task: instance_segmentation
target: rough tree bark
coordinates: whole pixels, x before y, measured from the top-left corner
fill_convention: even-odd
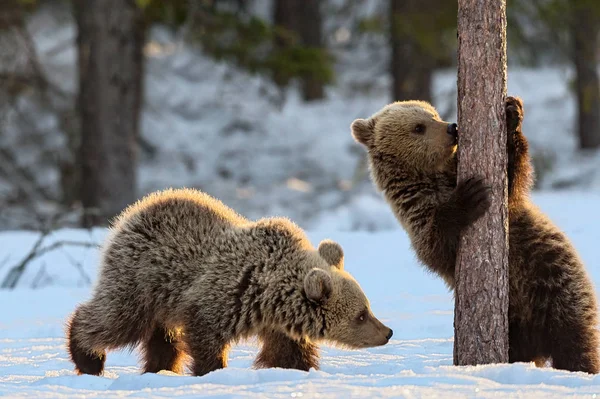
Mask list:
[[[78,162],[81,166],[81,199],[84,210],[82,224],[86,227],[105,224],[136,198],[136,150],[142,94],[144,29],[142,12],[133,0],[76,0],[73,5],[78,27],[79,94],[78,103],[82,133]]]
[[[432,102],[431,84],[435,63],[434,57],[425,50],[419,43],[411,28],[404,29],[404,24],[411,22],[411,14],[418,12],[424,12],[428,7],[423,0],[390,0],[390,45],[392,53],[390,66],[392,78],[392,101],[412,100],[417,99]],[[429,4],[430,7],[436,4]]]
[[[600,148],[600,83],[597,69],[600,27],[600,13],[598,4],[590,0],[572,0],[573,14],[571,20],[571,26],[573,45],[572,57],[576,73],[576,91],[578,115],[578,131],[580,149]]]
[[[303,45],[309,47],[314,48],[323,49],[324,45],[322,35],[322,20],[320,6],[322,2],[318,0],[275,0],[273,6],[273,16],[274,24],[296,34]],[[303,100],[308,101],[322,99],[325,95],[323,82],[312,77],[306,77],[302,79],[302,88]],[[275,45],[279,47],[284,47],[288,44],[286,38],[275,37]],[[274,79],[279,86],[288,83],[277,76]]]
[[[462,181],[475,175],[483,175],[491,189],[491,207],[482,218],[463,232],[459,246],[456,267],[454,365],[467,365],[508,362],[508,241],[506,121],[504,103],[506,95],[506,17],[505,0],[458,0],[458,122],[460,130],[458,152],[458,180]]]

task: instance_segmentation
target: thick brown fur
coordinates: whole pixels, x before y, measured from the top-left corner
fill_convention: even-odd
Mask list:
[[[539,364],[551,359],[554,368],[593,373],[599,373],[600,361],[598,352],[597,309],[595,290],[576,251],[568,239],[529,199],[533,178],[527,141],[522,132],[523,108],[521,99],[510,97],[506,100],[509,203],[509,357],[510,362],[535,362]],[[479,175],[457,184],[456,165],[457,137],[429,103],[418,101],[392,103],[368,119],[358,119],[351,124],[354,138],[367,148],[373,182],[382,192],[408,235],[419,259],[431,271],[442,277],[449,287],[453,289],[457,246],[461,230],[483,215],[490,205],[488,189]]]
[[[75,310],[67,330],[69,352],[78,372],[97,375],[102,373],[107,350],[141,345],[145,372],[157,372],[163,369],[181,373],[188,355],[192,361],[191,368],[193,375],[201,375],[226,366],[228,346],[240,339],[257,335],[263,345],[255,363],[256,367],[277,367],[307,370],[318,367],[317,341],[324,340],[355,348],[385,345],[393,333],[372,314],[368,301],[358,283],[344,269],[342,247],[330,240],[325,240],[315,250],[302,230],[289,220],[282,218],[270,218],[252,222],[239,215],[216,199],[195,190],[166,190],[148,196],[124,211],[114,224],[103,248],[99,279],[92,298]]]

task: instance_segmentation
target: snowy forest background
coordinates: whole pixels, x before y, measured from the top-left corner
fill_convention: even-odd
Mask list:
[[[133,129],[99,142],[89,138],[101,134],[102,116],[82,116],[87,96],[81,96],[78,57],[78,37],[97,22],[85,18],[85,8],[99,2],[51,0],[3,0],[0,12],[0,229],[47,229],[105,224],[122,206],[155,189],[186,186],[204,190],[250,218],[272,215],[287,215],[304,228],[316,230],[386,230],[399,226],[369,180],[363,150],[352,140],[349,127],[353,119],[368,116],[395,99],[430,99],[446,120],[456,121],[456,3],[448,0],[287,0],[283,1],[247,0],[165,0],[109,1],[112,5],[129,4],[127,14],[119,23],[130,24],[133,35],[124,39],[141,55],[135,70],[120,74],[124,86],[140,91],[141,102],[106,105],[119,108]],[[522,96],[525,104],[525,133],[530,139],[537,175],[536,190],[600,190],[600,98],[597,67],[600,7],[595,0],[508,0],[508,94]],[[121,169],[92,170],[84,161],[92,153],[102,159],[115,158]],[[102,65],[121,65],[123,54],[104,51]]]

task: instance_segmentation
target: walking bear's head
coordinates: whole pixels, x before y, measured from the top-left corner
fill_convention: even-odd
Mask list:
[[[330,240],[325,240],[320,243],[318,250],[320,257],[326,261],[326,267],[316,267],[309,269],[304,279],[304,290],[308,299],[321,305],[324,320],[323,339],[344,346],[352,348],[364,348],[385,345],[391,337],[393,332],[373,315],[369,302],[358,282],[349,273],[344,270],[343,251],[340,245]]]

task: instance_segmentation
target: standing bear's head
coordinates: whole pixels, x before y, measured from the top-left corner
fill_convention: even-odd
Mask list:
[[[399,101],[388,105],[367,119],[356,119],[351,126],[352,134],[356,141],[365,146],[371,158],[380,155],[396,158],[399,163],[408,167],[425,172],[434,172],[443,170],[454,156],[456,151],[458,133],[457,124],[443,121],[433,106],[425,101]]]
[[[352,348],[364,348],[385,345],[394,333],[375,317],[371,311],[369,301],[358,283],[344,268],[343,250],[339,244],[330,240],[324,240],[319,244],[317,257],[325,260],[324,266],[317,261],[304,278],[304,291],[309,300],[319,304],[323,310],[324,324],[323,339]]]

